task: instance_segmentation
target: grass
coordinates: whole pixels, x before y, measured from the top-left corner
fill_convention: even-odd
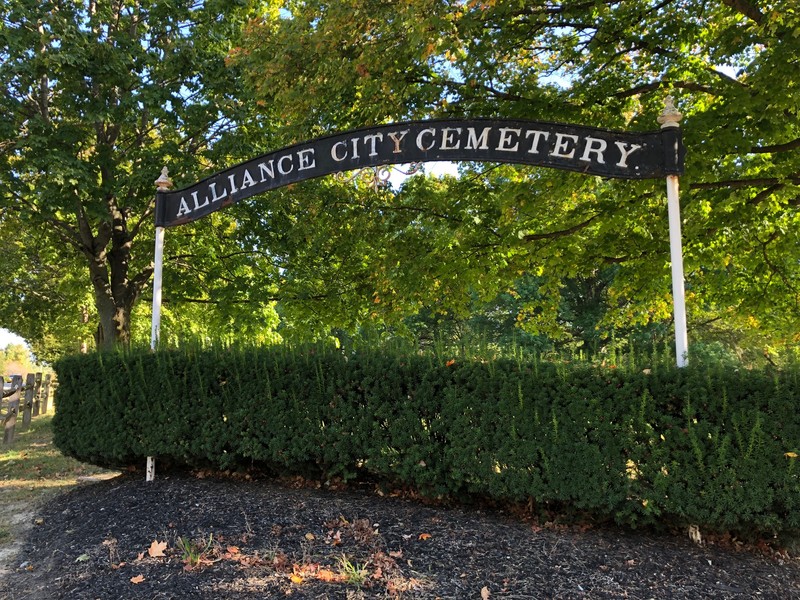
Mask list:
[[[52,414],[36,416],[27,430],[21,430],[19,419],[14,442],[9,446],[0,446],[0,505],[3,509],[0,513],[0,554],[14,544],[32,523],[33,518],[32,511],[42,502],[79,484],[87,478],[106,478],[117,474],[64,456],[52,443]]]
[[[339,561],[340,572],[344,579],[345,583],[359,587],[365,583],[368,574],[366,569],[366,565],[351,562],[344,553],[340,558]]]

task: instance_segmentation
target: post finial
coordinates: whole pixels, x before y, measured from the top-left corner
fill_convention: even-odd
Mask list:
[[[168,175],[168,167],[164,166],[159,177],[154,183],[157,187],[157,191],[161,192],[165,192],[170,190],[173,186],[173,182]]]
[[[674,104],[674,99],[671,95],[665,98],[665,107],[661,114],[657,119],[657,122],[660,123],[662,128],[673,127],[679,127],[679,123],[683,116],[677,109]]]

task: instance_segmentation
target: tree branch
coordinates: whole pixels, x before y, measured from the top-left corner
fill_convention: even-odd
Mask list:
[[[695,182],[689,185],[690,189],[716,189],[733,188],[756,187],[766,187],[778,185],[783,185],[788,182],[796,185],[800,184],[800,174],[794,174],[782,179],[776,178],[760,178],[736,180],[726,180],[714,182]]]
[[[768,187],[763,190],[747,201],[747,205],[758,205],[769,197],[775,192],[785,187],[783,184],[777,184]]]
[[[647,84],[643,84],[627,90],[615,93],[613,97],[620,98],[625,98],[657,90],[663,86],[668,86],[676,88],[705,93],[712,95],[718,95],[713,88],[698,83],[683,81],[671,82],[666,80],[652,82]]]
[[[745,0],[723,0],[723,4],[741,14],[746,16],[757,24],[762,24],[764,14],[753,4]]]
[[[575,225],[567,229],[538,234],[531,234],[525,235],[522,239],[525,241],[536,241],[548,239],[554,239],[570,235],[587,227],[601,215],[596,214],[585,221]]]
[[[768,145],[770,146],[753,147],[748,151],[751,153],[764,153],[785,152],[800,148],[800,138],[797,138],[791,141],[782,144]]]

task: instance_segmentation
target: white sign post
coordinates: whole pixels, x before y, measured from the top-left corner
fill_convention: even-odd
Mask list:
[[[682,247],[681,224],[679,197],[679,175],[671,174],[666,177],[668,204],[668,209],[673,302],[674,310],[674,319],[676,362],[678,367],[685,367],[688,363],[688,340],[686,316],[684,278]],[[665,102],[666,106],[664,110],[657,120],[661,125],[662,129],[671,127],[678,128],[682,115],[675,107],[672,98],[668,97]]]
[[[162,294],[163,268],[163,257],[165,233],[165,227],[156,227],[155,236],[154,271],[152,312],[151,329],[151,350],[156,351],[160,335],[160,329]],[[168,176],[168,168],[164,167],[158,179],[154,182],[159,192],[169,191],[173,186],[172,182]],[[153,481],[155,477],[155,458],[148,455],[146,469],[146,481]]]

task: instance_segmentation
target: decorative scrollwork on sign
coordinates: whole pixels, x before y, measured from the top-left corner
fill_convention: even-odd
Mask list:
[[[389,180],[393,172],[399,173],[405,176],[409,176],[420,172],[424,170],[424,163],[420,162],[414,162],[409,165],[408,169],[403,169],[393,165],[387,165],[375,167],[367,167],[355,170],[348,173],[340,172],[334,174],[334,178],[338,181],[343,183],[360,182],[375,190],[388,188],[390,184]]]

